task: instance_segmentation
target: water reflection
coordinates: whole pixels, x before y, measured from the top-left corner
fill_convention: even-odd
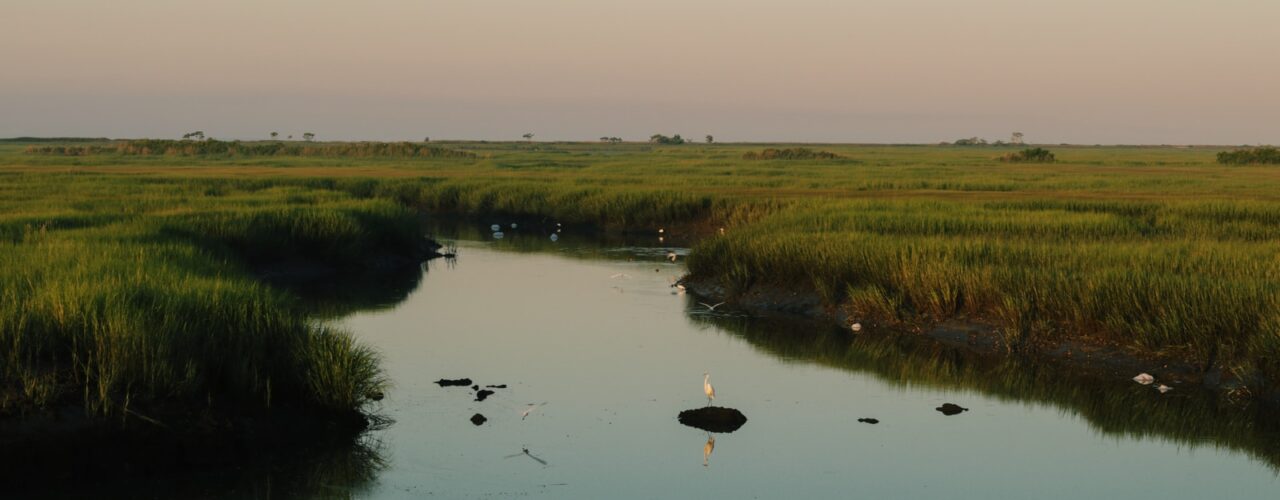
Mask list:
[[[709,461],[711,456],[714,451],[716,441],[714,436],[709,431],[707,434],[707,439],[703,449],[703,466],[705,467],[709,466]]]
[[[1126,378],[1104,373],[1064,373],[1061,369],[1026,360],[985,357],[943,346],[928,340],[907,336],[867,334],[854,335],[828,325],[791,318],[750,318],[693,314],[688,317],[694,323],[727,331],[767,354],[794,362],[812,363],[870,375],[892,385],[944,389],[970,389],[1000,400],[1050,404],[1084,418],[1098,433],[1119,437],[1166,440],[1174,443],[1245,451],[1280,473],[1280,421],[1273,412],[1258,405],[1225,404],[1211,392],[1189,388],[1160,396]]]
[[[3,496],[13,498],[244,498],[353,498],[367,493],[379,474],[387,465],[382,442],[366,436],[358,439],[322,439],[309,444],[262,447],[247,443],[233,443],[216,446],[187,447],[179,443],[154,443],[126,438],[113,443],[84,439],[65,446],[47,445],[43,451],[15,456],[18,450],[6,449],[0,478],[5,478]]]

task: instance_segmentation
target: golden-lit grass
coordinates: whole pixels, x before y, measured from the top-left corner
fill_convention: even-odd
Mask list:
[[[476,154],[474,158],[242,158],[102,155],[70,158],[22,154],[18,145],[0,145],[0,190],[58,175],[108,187],[48,199],[49,209],[73,225],[97,227],[111,211],[92,205],[75,208],[84,198],[137,199],[139,186],[175,183],[198,189],[315,191],[358,200],[382,199],[442,214],[519,214],[613,229],[643,230],[690,222],[727,230],[700,241],[689,262],[691,273],[741,289],[762,283],[812,287],[834,305],[846,305],[868,319],[886,322],[977,318],[1000,325],[1015,340],[1087,338],[1214,364],[1242,376],[1280,377],[1280,299],[1280,167],[1224,166],[1215,162],[1221,148],[1044,146],[1056,156],[1055,164],[1007,164],[997,158],[1016,149],[988,147],[801,145],[841,157],[821,160],[742,160],[743,154],[779,145],[749,144],[690,145],[452,142],[440,146]],[[37,221],[41,216],[10,215],[10,220]],[[0,199],[25,196],[18,187]],[[164,205],[167,194],[148,203]],[[179,202],[167,210],[188,210]]]

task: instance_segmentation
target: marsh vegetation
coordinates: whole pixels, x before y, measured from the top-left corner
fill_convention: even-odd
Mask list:
[[[443,216],[506,214],[606,230],[653,231],[663,226],[702,236],[689,260],[690,273],[739,292],[763,285],[815,290],[829,306],[846,308],[864,321],[890,327],[957,319],[993,323],[1017,346],[1064,339],[1109,343],[1130,351],[1176,357],[1261,388],[1280,380],[1280,247],[1280,210],[1274,202],[1280,175],[1269,167],[1221,167],[1214,148],[1058,148],[1056,164],[1007,164],[992,158],[990,148],[822,145],[822,150],[852,161],[815,158],[741,160],[761,145],[433,142],[449,154],[395,153],[399,145],[316,144],[327,153],[308,155],[156,154],[169,151],[171,140],[141,156],[105,151],[69,156],[41,149],[95,147],[81,144],[0,145],[0,214],[1,337],[7,346],[2,399],[6,412],[28,411],[62,401],[80,401],[91,413],[107,415],[160,399],[206,401],[211,394],[264,408],[286,402],[332,409],[357,408],[364,394],[382,383],[374,353],[298,309],[291,293],[253,278],[254,263],[301,258],[343,266],[385,250],[408,252],[418,239],[415,209]]]

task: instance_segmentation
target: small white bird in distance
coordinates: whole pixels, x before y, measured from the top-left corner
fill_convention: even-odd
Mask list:
[[[704,372],[704,392],[708,399],[708,404],[709,406],[715,397],[715,390],[709,380],[709,372]]]
[[[510,226],[510,228],[515,229],[519,226],[515,223],[511,223]]]
[[[668,260],[672,261],[670,262],[674,262],[677,260],[678,256],[673,252],[669,252],[667,255]]]
[[[851,330],[854,332],[860,332],[862,328],[862,324],[856,322],[851,325]]]
[[[618,273],[611,276],[611,279],[616,279],[620,278],[625,279],[631,279],[631,275],[624,273]]]
[[[1161,394],[1166,393],[1172,390],[1173,390],[1173,388],[1169,386],[1162,384],[1161,384],[1156,388]]]
[[[490,227],[492,231],[497,232],[500,230],[500,226],[497,224],[492,224]]]
[[[492,235],[494,239],[503,239],[505,235],[504,234],[503,232],[499,231],[493,233],[493,235]]]
[[[558,234],[554,234],[554,233],[550,235],[550,240],[553,242],[558,241],[559,237]]]
[[[529,415],[536,410],[547,403],[543,402],[544,403],[539,403],[533,404],[535,403],[528,404],[527,408],[522,411],[521,415],[523,421]]]
[[[1147,373],[1141,373],[1132,379],[1138,383],[1144,385],[1148,385],[1152,384],[1155,380],[1153,376]]]
[[[699,304],[704,306],[708,308],[709,311],[715,311],[715,309],[721,305],[722,305],[726,302],[720,302],[714,305],[705,303],[706,302],[699,302]]]
[[[658,231],[659,234],[661,234],[665,233],[665,229],[661,228],[659,228]]]

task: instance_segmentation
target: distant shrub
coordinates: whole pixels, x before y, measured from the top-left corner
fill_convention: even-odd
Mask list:
[[[119,142],[110,146],[85,145],[77,146],[28,146],[26,153],[68,156],[77,156],[107,154],[138,156],[166,155],[171,156],[288,156],[321,157],[386,157],[409,158],[476,158],[474,153],[409,142],[362,142],[319,145],[277,142],[255,143],[244,143],[237,141],[220,141],[216,140],[190,141],[150,139],[140,139]]]
[[[784,149],[768,148],[760,152],[748,152],[743,155],[743,160],[827,160],[844,158],[841,156],[830,152],[822,151],[815,151],[805,148],[788,148]]]
[[[680,134],[676,134],[670,137],[660,134],[653,134],[648,142],[658,144],[683,144],[687,141],[682,138]]]
[[[1220,152],[1217,156],[1217,161],[1222,164],[1235,165],[1280,164],[1280,149],[1270,146],[1259,147]]]
[[[1007,154],[999,158],[1001,161],[1011,163],[1052,163],[1056,161],[1056,157],[1053,153],[1046,149],[1037,147],[1027,149],[1017,152]]]

